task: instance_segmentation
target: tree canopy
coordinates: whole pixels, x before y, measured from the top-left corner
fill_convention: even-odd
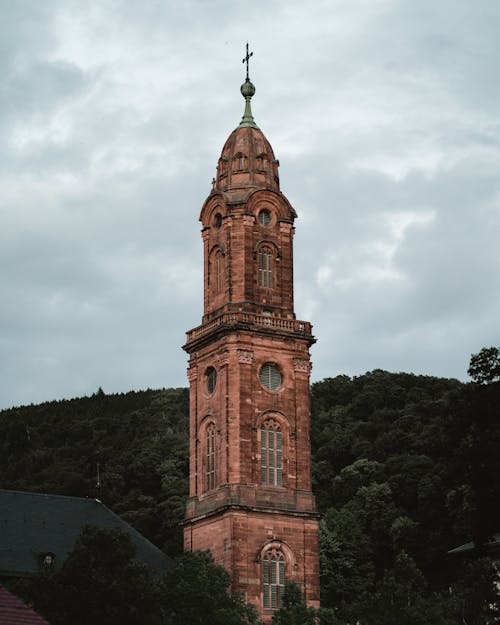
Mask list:
[[[285,583],[285,588],[280,609],[275,612],[272,619],[272,625],[315,625],[317,621],[317,616],[316,611],[312,608],[307,606],[304,596],[299,585],[292,581]]]
[[[210,552],[186,552],[178,559],[176,567],[163,579],[163,592],[168,609],[166,613],[167,617],[165,622],[170,625],[258,625],[259,621],[255,609],[244,602],[241,596],[228,592],[230,581],[230,576],[223,567],[215,565]]]
[[[473,382],[465,384],[455,380],[376,370],[357,377],[340,375],[311,385],[311,428],[313,487],[322,518],[320,523],[322,624],[342,625],[358,621],[364,625],[393,625],[414,625],[424,621],[445,625],[465,619],[468,625],[492,622],[498,601],[492,556],[487,541],[500,530],[500,453],[498,348],[485,348],[470,360]],[[188,389],[170,389],[118,395],[99,393],[91,397],[0,411],[0,488],[98,497],[172,557],[183,551],[179,522],[184,515],[188,486]],[[448,555],[449,551],[468,542],[473,546],[460,555]],[[165,595],[185,592],[172,581]],[[101,489],[96,489],[96,463],[100,463]],[[196,567],[192,560],[183,563],[186,573]],[[233,598],[226,605],[229,620]],[[216,585],[222,586],[224,577],[221,572]]]
[[[174,567],[162,577],[156,576],[144,565],[135,559],[135,548],[128,534],[118,529],[102,529],[87,525],[82,532],[73,550],[59,570],[42,572],[39,576],[13,584],[15,589],[54,625],[260,625],[254,608],[247,605],[240,596],[229,593],[230,576],[223,567],[216,565],[209,552],[188,552],[179,557]]]
[[[60,569],[43,571],[39,576],[22,582],[18,588],[49,621],[53,625],[138,625],[161,625],[161,615],[159,602],[160,596],[157,583],[151,571],[143,564],[135,560],[135,548],[129,535],[118,529],[102,529],[86,525],[77,541],[74,548]]]
[[[488,348],[483,348],[479,353],[471,355],[470,365],[468,371],[469,376],[476,382],[483,384],[488,384],[500,380],[500,349],[497,347],[490,347]]]

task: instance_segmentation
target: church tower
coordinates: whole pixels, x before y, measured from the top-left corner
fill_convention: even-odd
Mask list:
[[[319,569],[318,518],[311,486],[310,431],[310,347],[314,342],[310,323],[295,319],[293,296],[293,243],[295,211],[280,190],[277,161],[271,146],[252,116],[251,99],[256,90],[248,75],[249,55],[247,46],[247,77],[240,90],[245,100],[244,117],[223,146],[211,192],[200,211],[204,252],[204,313],[201,325],[189,331],[184,349],[189,353],[190,411],[190,490],[184,529],[185,550],[211,550],[216,563],[223,565],[232,576],[232,590],[243,593],[246,601],[254,605],[266,623],[280,604],[285,582],[291,579],[300,585],[310,606],[319,606]]]

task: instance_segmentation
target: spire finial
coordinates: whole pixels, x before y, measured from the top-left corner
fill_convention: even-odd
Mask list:
[[[246,81],[249,81],[249,58],[253,56],[253,52],[249,52],[249,45],[247,41],[246,46],[246,56],[242,59],[242,63],[246,63]]]
[[[251,99],[255,92],[255,87],[249,79],[249,60],[252,55],[253,57],[253,52],[249,52],[249,46],[247,41],[246,48],[246,55],[241,62],[246,63],[246,78],[240,90],[245,100],[245,111],[239,126],[242,127],[249,127],[247,126],[258,128],[254,120],[251,109]]]

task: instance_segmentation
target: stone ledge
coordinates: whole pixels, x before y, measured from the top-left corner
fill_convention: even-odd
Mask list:
[[[312,493],[307,491],[291,491],[287,489],[276,487],[264,487],[253,484],[235,484],[222,486],[212,492],[207,493],[201,496],[188,499],[186,513],[187,519],[217,513],[224,509],[235,508],[258,511],[275,512],[297,515],[316,515],[315,499]]]
[[[198,340],[214,333],[224,330],[244,329],[249,330],[269,331],[276,333],[299,336],[315,342],[312,332],[312,327],[309,322],[292,319],[262,315],[245,312],[226,312],[208,322],[188,331],[186,336],[187,340],[183,348],[186,349],[189,345]]]

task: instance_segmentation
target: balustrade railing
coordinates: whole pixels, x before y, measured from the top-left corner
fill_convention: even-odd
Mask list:
[[[187,341],[189,342],[212,331],[217,328],[224,325],[236,325],[240,324],[252,326],[265,327],[282,331],[307,335],[311,335],[311,324],[308,322],[292,319],[242,312],[227,312],[210,321],[187,332]]]

